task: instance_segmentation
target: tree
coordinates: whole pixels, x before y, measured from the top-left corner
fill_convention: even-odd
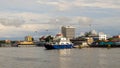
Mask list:
[[[91,32],[85,32],[85,37],[89,37],[91,34]]]
[[[50,35],[46,37],[45,40],[47,42],[52,42],[53,41],[53,37]]]

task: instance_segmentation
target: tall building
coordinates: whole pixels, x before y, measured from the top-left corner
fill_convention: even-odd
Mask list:
[[[75,28],[71,26],[62,26],[61,28],[61,32],[63,35],[63,36],[68,38],[71,39],[75,37]]]

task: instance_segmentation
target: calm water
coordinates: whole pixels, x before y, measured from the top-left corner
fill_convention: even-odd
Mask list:
[[[103,48],[90,48],[76,49],[72,49],[56,50],[45,50],[45,48],[41,47],[22,47],[20,48],[0,48],[0,68],[120,68],[120,48],[113,48],[109,49]]]

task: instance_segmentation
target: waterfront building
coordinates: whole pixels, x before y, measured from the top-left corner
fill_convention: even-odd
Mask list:
[[[11,40],[5,40],[5,44],[6,43],[10,44],[11,42]]]
[[[32,41],[34,41],[32,36],[25,36],[25,40],[24,41],[20,41],[18,42],[19,46],[23,46],[26,45],[24,46],[29,45],[34,45],[34,42]]]
[[[87,44],[89,44],[89,45],[93,43],[94,41],[92,37],[86,37]]]
[[[60,33],[56,34],[56,35],[53,40],[56,40],[63,37],[64,36]]]
[[[107,40],[107,35],[102,32],[97,33],[95,30],[91,30],[93,31],[87,32],[85,34],[86,37],[90,37],[93,38],[94,41],[99,40]]]
[[[29,42],[33,41],[33,37],[31,36],[26,36],[25,39],[25,41],[29,41]]]
[[[107,40],[107,35],[103,33],[99,33],[99,40]]]
[[[55,38],[62,38],[64,36],[60,33],[56,34]]]
[[[115,35],[117,36],[113,36],[111,39],[111,41],[118,42],[120,42],[120,35]]]
[[[120,35],[115,35],[117,36],[113,36],[113,38],[120,38]]]
[[[75,28],[71,26],[62,26],[61,29],[61,33],[63,34],[63,38],[64,37],[71,39],[75,37]]]

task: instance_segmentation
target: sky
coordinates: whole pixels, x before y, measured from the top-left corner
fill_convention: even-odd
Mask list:
[[[62,26],[74,26],[76,30],[76,35],[80,35],[80,33],[83,33],[91,30],[95,30],[98,32],[103,32],[111,36],[120,34],[120,28],[119,30],[120,22],[120,0],[0,0],[0,39],[25,39],[23,38],[27,35],[30,35],[34,37],[38,37],[49,34],[54,35],[60,32],[61,31],[60,28]]]

